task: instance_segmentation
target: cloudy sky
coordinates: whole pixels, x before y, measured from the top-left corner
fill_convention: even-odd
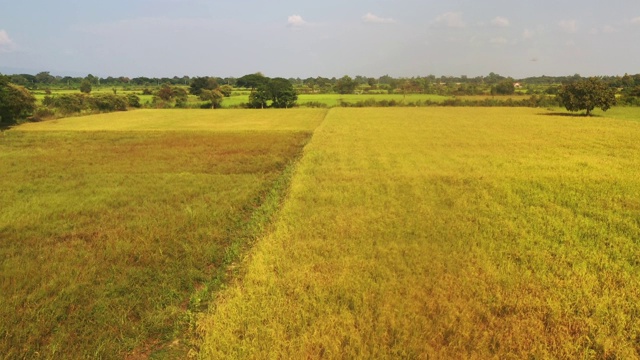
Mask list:
[[[616,75],[640,73],[640,0],[437,0],[107,0],[0,0],[0,71],[51,71],[53,75],[142,76],[238,76],[259,71],[268,76],[301,77],[356,75],[373,76],[464,75],[471,76],[486,75],[492,72],[517,78],[544,75]]]

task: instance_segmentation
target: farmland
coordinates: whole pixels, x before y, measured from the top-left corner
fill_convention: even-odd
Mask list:
[[[258,122],[254,111],[237,112],[232,117],[223,113],[179,111],[164,117],[161,110],[152,115],[143,111],[74,118],[26,125],[3,133],[0,137],[0,167],[3,171],[0,196],[0,352],[3,358],[117,358],[158,354],[171,358],[183,358],[191,346],[187,334],[195,315],[207,302],[213,291],[222,285],[231,265],[268,217],[281,192],[285,189],[290,165],[300,154],[311,133],[323,118],[324,111],[305,111],[303,121],[297,123],[296,112],[261,114]],[[167,118],[178,120],[189,117],[192,123],[171,123]],[[157,117],[162,130],[149,117]]]
[[[639,358],[640,230],[639,123],[605,118],[581,118],[553,115],[534,109],[333,109],[314,135],[294,175],[289,195],[272,231],[258,242],[243,265],[245,272],[242,281],[224,291],[199,328],[205,340],[200,352],[204,358]]]
[[[336,108],[272,110],[139,110],[24,124],[0,134],[0,166],[3,170],[0,221],[0,335],[0,352],[11,358],[33,357],[184,358],[188,352],[206,358],[640,358],[640,157],[640,115],[635,108],[615,108],[590,118],[571,116],[558,110],[519,108]]]

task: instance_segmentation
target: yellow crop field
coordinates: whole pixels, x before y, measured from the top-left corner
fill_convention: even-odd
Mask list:
[[[270,231],[256,243],[242,264],[242,278],[220,293],[198,325],[202,339],[200,358],[481,358],[638,358],[640,354],[640,123],[625,120],[551,115],[540,109],[468,108],[405,108],[401,109],[332,109],[315,133],[295,171],[287,198]]]
[[[0,133],[0,323],[0,359],[60,359],[185,358],[192,348],[191,339],[195,318],[232,272],[230,267],[271,218],[287,188],[292,165],[300,156],[314,129],[323,119],[325,111],[285,112],[154,110],[71,118],[39,123],[25,124]]]
[[[144,109],[133,111],[99,114],[88,117],[74,117],[37,123],[27,123],[20,126],[20,131],[147,131],[151,130],[162,131],[312,131],[324,117],[328,110],[322,109],[300,109],[236,110],[220,109],[216,110],[206,109],[178,109],[166,110]]]

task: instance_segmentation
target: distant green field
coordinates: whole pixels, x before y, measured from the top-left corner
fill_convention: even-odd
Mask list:
[[[541,109],[485,108],[441,108],[351,109],[333,108],[308,145],[293,177],[289,194],[272,232],[261,238],[243,264],[245,276],[221,294],[211,312],[198,326],[203,337],[200,358],[296,358],[527,359],[640,358],[640,123],[603,117],[560,116]],[[611,114],[631,118],[630,110],[616,109]]]
[[[298,105],[304,107],[307,103],[312,102],[323,104],[327,107],[333,107],[338,106],[341,102],[354,103],[371,99],[378,101],[383,100],[409,103],[410,102],[423,101],[428,100],[436,102],[440,102],[449,97],[429,94],[408,94],[405,96],[401,94],[348,94],[344,95],[340,94],[300,94],[297,101]],[[248,102],[248,95],[239,95],[224,99],[222,106],[229,107],[239,105]]]
[[[286,190],[289,166],[301,153],[313,130],[323,119],[326,110],[307,109],[303,115],[296,111],[250,111],[146,110],[65,119],[19,126],[0,134],[0,205],[0,359],[155,358],[185,358],[192,347],[190,327],[195,325],[195,318],[232,271],[231,267],[278,206],[280,197]]]

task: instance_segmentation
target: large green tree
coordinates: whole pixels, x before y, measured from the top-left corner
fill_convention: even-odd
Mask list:
[[[575,112],[585,110],[587,116],[591,116],[591,111],[597,107],[605,111],[616,104],[615,90],[610,87],[597,77],[591,77],[589,78],[580,80],[563,85],[556,96],[560,103],[569,111]]]
[[[27,89],[21,86],[10,83],[7,77],[0,75],[0,123],[5,124],[13,124],[19,120],[27,118],[32,113],[35,108],[36,99]]]
[[[279,108],[289,108],[295,106],[297,99],[297,94],[290,81],[283,78],[274,78],[272,79],[266,78],[258,85],[256,90],[249,95],[249,106],[253,108],[264,108],[268,107]]]
[[[208,90],[202,90],[199,96],[200,100],[208,102],[203,106],[210,107],[211,109],[220,108],[224,95],[219,89]]]
[[[346,75],[339,79],[338,79],[335,85],[335,90],[340,94],[350,94],[354,93],[355,90],[358,85],[358,83],[352,79],[352,78],[347,75]]]
[[[191,80],[189,91],[190,94],[199,96],[203,90],[213,90],[219,87],[218,83],[215,78],[209,77],[196,77]]]
[[[296,92],[293,86],[289,80],[282,78],[272,78],[267,84],[269,91],[269,95],[272,101],[272,107],[277,108],[289,108],[294,106],[296,102],[298,97]]]
[[[260,86],[268,82],[269,78],[259,72],[254,74],[248,74],[241,77],[236,80],[236,86],[241,87],[250,88],[252,93]]]

